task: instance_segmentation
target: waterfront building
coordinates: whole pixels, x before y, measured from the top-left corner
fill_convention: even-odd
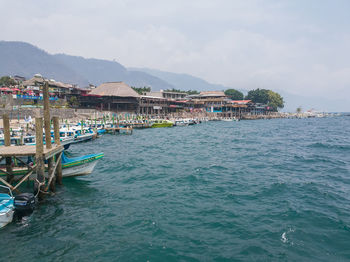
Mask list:
[[[39,74],[35,74],[34,77],[28,80],[23,81],[20,85],[20,87],[21,87],[27,91],[30,95],[31,96],[42,97],[42,91],[44,83],[47,82],[49,86],[49,93],[50,97],[55,97],[58,99],[66,99],[67,97],[72,91],[76,86],[71,84],[61,83],[63,82],[56,81],[53,79],[46,79],[42,76]]]
[[[93,108],[103,110],[113,111],[118,112],[139,112],[139,103],[140,95],[129,86],[123,82],[108,82],[100,85],[97,88],[91,89],[91,91],[81,95],[79,101],[81,107],[86,108]]]
[[[132,88],[123,82],[110,82],[104,83],[96,87],[92,85],[85,88],[81,88],[73,84],[68,84],[51,79],[47,79],[37,73],[33,78],[26,80],[22,77],[16,76],[17,85],[13,86],[5,86],[0,88],[0,93],[2,97],[0,104],[3,108],[35,107],[41,104],[43,97],[42,92],[44,83],[48,83],[49,89],[50,100],[54,105],[59,107],[68,106],[76,108],[84,108],[106,111],[136,113],[146,115],[152,115],[165,116],[172,113],[191,112],[204,112],[208,114],[214,114],[219,117],[236,117],[240,118],[244,115],[263,115],[268,114],[272,111],[267,105],[259,104],[255,104],[249,100],[232,100],[227,97],[223,91],[203,91],[198,94],[192,95],[188,95],[184,92],[178,92],[169,90],[165,90],[146,92],[140,95]]]
[[[147,96],[158,97],[167,99],[172,100],[183,100],[187,95],[187,93],[183,92],[178,92],[165,90],[162,90],[158,91],[154,91],[146,92],[145,95]]]
[[[220,113],[222,112],[222,108],[225,104],[228,99],[226,95],[225,95],[223,91],[203,91],[199,93],[201,94],[191,95],[187,97],[191,99],[190,103],[193,105],[193,108],[203,108],[206,112],[211,113]]]

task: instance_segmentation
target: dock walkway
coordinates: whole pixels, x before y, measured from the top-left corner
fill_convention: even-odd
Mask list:
[[[14,157],[31,156],[35,156],[36,154],[36,146],[30,145],[25,145],[21,146],[16,146],[0,147],[0,157]],[[44,148],[43,151],[43,156],[45,160],[46,160],[63,151],[63,146],[59,145],[53,145],[51,149]]]

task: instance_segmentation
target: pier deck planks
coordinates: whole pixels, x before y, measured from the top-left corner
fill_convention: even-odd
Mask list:
[[[12,157],[31,156],[35,156],[36,152],[36,146],[34,145],[25,145],[23,146],[7,146],[9,147],[1,146],[0,149],[0,156],[3,157]],[[51,149],[46,149],[44,145],[44,150],[43,154],[45,159],[51,158],[53,156],[63,151],[63,146],[61,146],[53,145]]]

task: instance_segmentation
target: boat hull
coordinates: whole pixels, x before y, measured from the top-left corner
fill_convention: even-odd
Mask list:
[[[93,161],[95,162],[91,162],[76,166],[65,168],[62,169],[62,175],[63,177],[67,177],[82,176],[90,174],[94,171],[93,170],[97,163],[97,161]]]
[[[173,125],[173,123],[156,123],[152,124],[151,128],[159,128],[168,127],[172,127]]]
[[[1,228],[12,222],[13,218],[14,211],[12,210],[7,211],[6,213],[0,212],[0,228]]]
[[[77,143],[87,141],[92,140],[94,136],[94,134],[84,134],[86,135],[77,136],[74,141],[74,143]]]
[[[93,170],[99,159],[100,159],[105,155],[102,153],[94,155],[85,159],[83,159],[66,163],[62,163],[62,176],[64,177],[81,176],[90,174]],[[24,175],[29,171],[25,168],[19,168],[13,170],[13,174],[16,178],[16,176],[22,176]],[[31,174],[30,178],[32,181],[35,177],[35,174]],[[0,176],[5,176],[6,174],[0,172]],[[45,175],[48,176],[47,172],[45,172]]]
[[[13,198],[9,196],[7,197],[6,195],[6,198],[1,200],[0,203],[0,228],[4,227],[5,226],[13,220],[14,209],[13,202]]]

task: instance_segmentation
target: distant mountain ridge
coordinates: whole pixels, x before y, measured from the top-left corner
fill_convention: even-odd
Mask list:
[[[123,81],[131,86],[140,87],[151,87],[155,91],[162,89],[166,89],[195,90],[199,91],[210,90],[223,90],[231,88],[222,85],[209,83],[203,79],[186,74],[180,74],[145,68],[126,68],[118,62],[91,58],[87,59],[82,57],[63,54],[52,55],[43,50],[28,43],[23,42],[5,41],[0,41],[0,76],[9,75],[18,75],[30,78],[37,73],[41,73],[45,78],[53,79],[67,83],[77,84],[81,87],[85,87],[89,84],[99,85],[104,82],[113,81]],[[275,90],[283,96],[286,103],[284,111],[295,111],[298,106],[302,106],[303,109],[315,108],[316,110],[339,111],[345,111],[348,109],[346,98],[342,98],[335,100],[325,98],[311,97],[306,97],[302,95],[296,95],[283,91]],[[245,94],[247,90],[237,88]]]
[[[128,68],[131,70],[135,70],[144,72],[162,79],[166,81],[172,85],[177,89],[184,90],[210,91],[220,91],[232,88],[233,87],[228,87],[223,85],[210,83],[200,78],[187,74],[182,74],[163,71],[155,69],[143,68]],[[243,89],[237,89],[246,93],[247,91]]]
[[[88,59],[81,57],[62,54],[52,55],[41,49],[25,42],[5,41],[0,41],[0,55],[1,59],[0,68],[0,76],[7,75],[19,75],[30,79],[34,74],[39,73],[47,78],[69,83],[77,84],[82,87],[88,86],[90,84],[98,85],[104,82],[113,81],[123,81],[131,86],[141,87],[150,86],[155,90],[173,88],[173,86],[165,81],[145,72],[131,71],[127,69],[119,63],[112,61],[97,59]]]
[[[131,86],[142,87],[146,86],[151,88],[155,91],[162,89],[166,89],[195,90],[199,91],[210,90],[224,90],[229,88],[222,85],[208,83],[207,81],[187,74],[179,74],[152,69],[142,68],[127,68],[117,62],[113,61],[75,56],[63,54],[50,54],[43,50],[29,43],[12,41],[0,41],[0,55],[1,59],[0,68],[0,76],[7,75],[20,75],[30,79],[34,74],[39,73],[45,77],[55,79],[63,82],[77,84],[82,87],[88,86],[90,84],[98,85],[104,82],[117,81],[123,81]]]
[[[146,86],[150,86],[154,89],[169,88],[173,88],[173,86],[165,81],[152,75],[143,72],[135,71],[131,71],[126,68],[117,62],[105,60],[90,58],[89,59],[81,57],[62,54],[52,55],[60,62],[68,67],[73,68],[78,74],[87,79],[88,79],[90,83],[98,85],[104,82],[122,81],[126,83],[131,86],[142,87]]]
[[[42,50],[30,44],[22,42],[10,42],[0,41],[0,56],[1,60],[0,65],[0,76],[9,75],[19,75],[30,79],[34,74],[39,73],[48,78],[68,82],[86,85],[88,84],[88,80],[78,74],[71,68],[63,64],[53,56]]]

